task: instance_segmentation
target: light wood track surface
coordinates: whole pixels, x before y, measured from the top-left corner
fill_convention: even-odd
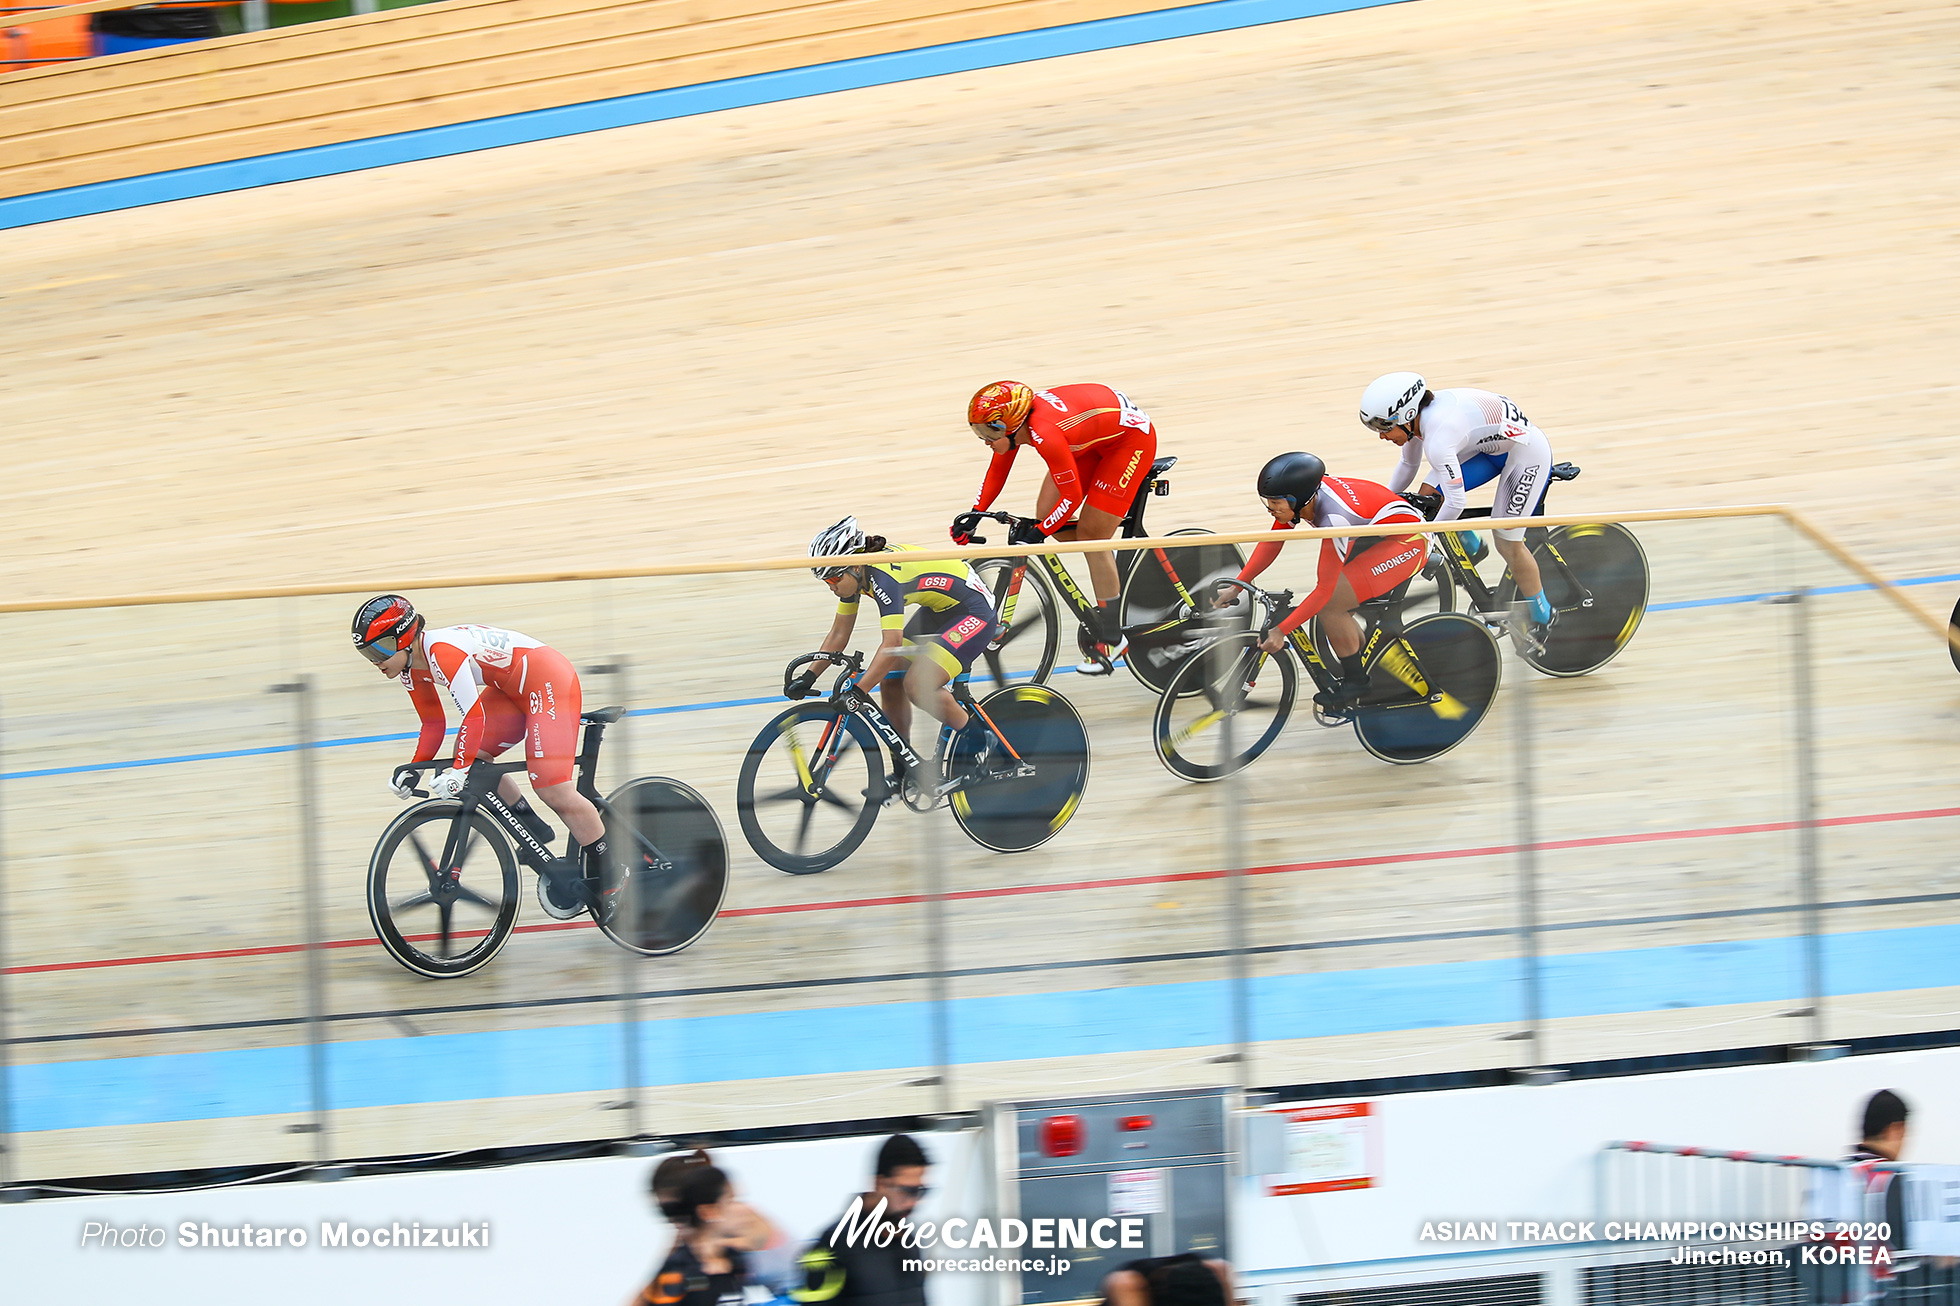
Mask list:
[[[1312,447],[1339,472],[1385,476],[1394,456],[1353,420],[1360,387],[1391,367],[1507,392],[1584,471],[1554,512],[1791,500],[1892,575],[1951,571],[1957,532],[1936,493],[1956,475],[1952,9],[1935,6],[1422,3],[780,105],[68,222],[11,234],[3,333],[12,355],[7,599],[788,555],[847,509],[892,538],[936,541],[983,471],[959,410],[973,387],[996,377],[1117,383],[1153,414],[1180,463],[1153,526],[1258,527],[1251,476],[1272,452]],[[1793,834],[1774,829],[1686,841],[1665,832],[1786,821],[1792,813],[1785,620],[1776,609],[1744,604],[1654,613],[1624,657],[1590,679],[1537,685],[1550,840],[1643,833],[1652,841],[1545,854],[1549,911],[1588,921],[1756,908],[1794,893]],[[246,758],[8,785],[12,943],[20,964],[289,943],[299,925],[288,879],[236,897],[293,839],[290,794],[290,759]],[[299,670],[321,678],[323,733],[341,738],[410,728],[406,703],[345,651],[345,601],[299,598],[249,605],[10,616],[8,770],[282,743],[286,704],[259,691]],[[1054,845],[1020,859],[986,856],[931,819],[889,812],[858,859],[810,881],[769,872],[738,842],[731,779],[768,706],[644,718],[612,777],[657,769],[701,786],[736,839],[736,908],[920,891],[931,858],[962,888],[1219,868],[1224,796],[1174,782],[1148,758],[1142,689],[1066,678],[1099,750],[1084,811]],[[432,613],[511,624],[591,660],[629,652],[641,706],[763,696],[829,619],[823,593],[796,573],[421,594]],[[1303,722],[1247,778],[1247,859],[1260,866],[1509,843],[1510,699],[1467,745],[1428,767],[1390,770]],[[1960,687],[1938,646],[1875,595],[1820,600],[1826,815],[1942,809]],[[35,1043],[31,1061],[290,1043],[293,1027],[192,1032],[251,1014],[298,1015],[293,957],[42,973],[10,981],[22,1037],[173,1027],[170,1037]],[[1223,887],[1207,882],[960,902],[948,914],[960,966],[1209,949],[1223,942]],[[1254,941],[1284,944],[1504,925],[1513,911],[1512,862],[1494,857],[1258,877]],[[717,983],[916,972],[926,927],[916,907],[732,917],[658,974],[661,1017],[743,1010]],[[461,996],[410,981],[369,947],[332,954],[333,1008],[346,1014],[604,992],[620,960],[590,932],[524,934]],[[1778,524],[1643,525],[1660,603],[1855,579]],[[21,1153],[31,1174],[301,1152],[267,1120],[36,1134]],[[1269,1083],[1513,1062],[1498,1030],[1460,1027],[1274,1046],[1256,1073]],[[358,873],[392,804],[379,785],[400,743],[323,752],[330,936],[364,936]],[[1952,891],[1947,821],[1853,826],[1825,838],[1827,897],[1859,901]],[[661,1090],[678,1126],[823,1117],[933,1106],[920,1085],[844,1075],[825,1083]],[[1788,1039],[1787,1002],[1566,1021],[1551,1057]],[[515,1141],[591,1104],[566,1098],[498,1106],[495,1127],[395,1110],[349,1115],[347,1151]],[[955,997],[1220,978],[1217,959],[961,978]],[[1493,938],[1269,954],[1259,974],[1509,957],[1511,942]],[[1757,925],[1719,917],[1580,930],[1553,951],[1756,938]],[[1950,991],[1863,996],[1859,1032],[1950,1025]],[[1207,1048],[1099,1061],[1111,1084],[1216,1080]],[[954,1084],[956,1101],[1050,1090],[1068,1065],[998,1063]],[[411,1017],[417,1033],[610,1017],[577,1007]],[[918,980],[770,995],[771,1009],[924,998]],[[1890,903],[1833,914],[1839,931],[1943,922],[1948,907]],[[381,1016],[336,1038],[413,1037]],[[1272,575],[1295,584],[1310,551],[1293,550]],[[1915,591],[1943,611],[1954,585]],[[1032,500],[1030,465],[1005,501]]]

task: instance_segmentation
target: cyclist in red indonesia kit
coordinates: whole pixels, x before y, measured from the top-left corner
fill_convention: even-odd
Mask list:
[[[428,785],[433,797],[453,799],[464,789],[469,768],[478,757],[493,758],[520,741],[524,742],[528,775],[535,794],[565,821],[595,873],[607,852],[604,824],[594,804],[576,789],[574,770],[581,706],[581,686],[574,668],[561,653],[525,635],[501,628],[467,624],[429,630],[407,599],[385,594],[362,603],[352,624],[355,647],[385,675],[402,683],[422,720],[413,764],[434,760],[447,733],[445,711],[435,688],[445,690],[460,714],[452,768],[435,775]],[[566,863],[547,878],[547,905],[574,917],[587,906],[576,867]],[[511,773],[499,777],[498,794],[542,844],[549,844],[554,832],[525,802]],[[395,771],[389,787],[401,797],[411,796],[417,772],[402,766]]]
[[[1444,501],[1434,520],[1451,522],[1463,513],[1467,490],[1494,480],[1497,484],[1490,515],[1496,527],[1498,519],[1531,517],[1539,511],[1553,459],[1546,437],[1508,397],[1468,387],[1431,391],[1420,373],[1399,372],[1383,375],[1367,387],[1361,399],[1360,421],[1384,440],[1401,448],[1402,456],[1388,484],[1399,493],[1414,481],[1425,457],[1431,466],[1433,483],[1424,484],[1424,493],[1440,492]],[[1518,597],[1528,605],[1535,636],[1541,636],[1555,615],[1543,592],[1539,566],[1524,542],[1525,529],[1495,529],[1496,546],[1516,582]]]
[[[1341,679],[1335,689],[1317,694],[1315,701],[1324,707],[1338,707],[1359,701],[1367,687],[1367,675],[1360,658],[1362,631],[1353,609],[1420,571],[1428,551],[1422,534],[1322,539],[1316,586],[1261,643],[1268,653],[1281,653],[1288,635],[1318,614],[1329,644],[1340,660]],[[1258,476],[1257,491],[1274,520],[1273,530],[1288,530],[1303,522],[1314,529],[1424,521],[1421,512],[1387,487],[1369,481],[1327,475],[1321,458],[1297,451],[1269,460]],[[1258,545],[1237,578],[1248,581],[1262,573],[1278,555],[1283,544],[1273,540]]]
[[[1100,540],[1114,537],[1156,455],[1157,436],[1150,418],[1121,393],[1101,384],[1072,384],[1039,391],[1019,381],[1000,381],[981,388],[969,402],[967,417],[972,431],[994,455],[972,510],[987,511],[1004,487],[1019,448],[1032,445],[1047,463],[1049,476],[1038,497],[1039,537],[1010,536],[1013,544],[1039,543],[1042,536],[1074,540]],[[1092,647],[1077,671],[1086,674],[1106,674],[1127,646],[1108,607],[1119,593],[1119,577],[1113,553],[1087,554],[1099,628],[1089,631]],[[952,538],[963,546],[969,539],[956,529]]]

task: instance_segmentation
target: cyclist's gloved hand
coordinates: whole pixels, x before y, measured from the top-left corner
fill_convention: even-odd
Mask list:
[[[803,673],[787,681],[785,685],[784,693],[787,698],[794,700],[801,700],[813,692],[816,682],[822,672],[822,667],[812,667]]]
[[[405,764],[394,769],[389,782],[389,790],[404,801],[413,797],[416,783],[419,777],[419,770],[413,765]]]
[[[966,512],[958,515],[953,521],[950,531],[951,540],[958,545],[965,546],[973,542],[973,534],[982,518],[979,512]]]
[[[429,783],[429,790],[433,797],[440,799],[453,799],[460,795],[467,782],[467,771],[453,767],[436,775]]]
[[[1047,538],[1040,528],[1039,522],[1033,519],[1017,519],[1010,526],[1008,543],[1016,545],[1035,545],[1044,543]]]

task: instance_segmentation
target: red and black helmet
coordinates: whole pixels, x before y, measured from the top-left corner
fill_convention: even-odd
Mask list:
[[[409,601],[402,596],[389,594],[373,597],[363,603],[357,611],[352,627],[352,638],[357,649],[370,661],[379,665],[410,645],[424,623]]]

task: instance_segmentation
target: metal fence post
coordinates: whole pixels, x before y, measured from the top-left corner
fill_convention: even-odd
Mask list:
[[[1534,734],[1533,699],[1535,685],[1529,675],[1521,671],[1518,686],[1511,691],[1516,737],[1519,934],[1524,992],[1524,1030],[1519,1036],[1528,1046],[1528,1065],[1522,1077],[1531,1081],[1545,1078],[1537,1071],[1543,1064],[1543,1006],[1536,863]],[[1529,620],[1529,606],[1521,602],[1512,606],[1511,619],[1516,630]]]
[[[244,28],[248,31],[261,31],[270,28],[269,0],[244,0],[241,6]]]
[[[1815,741],[1815,709],[1807,587],[1798,586],[1790,595],[1793,668],[1797,786],[1797,822],[1799,838],[1799,871],[1804,939],[1805,988],[1809,1005],[1808,1026],[1810,1047],[1820,1049],[1825,1043],[1819,836],[1816,822]]]
[[[619,1013],[622,1035],[622,1097],[609,1107],[626,1113],[626,1137],[636,1142],[645,1135],[637,1094],[642,1080],[638,977],[633,964],[636,954],[619,947],[620,1003]],[[628,662],[620,657],[608,662],[584,668],[586,674],[608,676],[617,691],[613,696],[626,711],[614,728],[615,743],[612,755],[626,779],[636,778],[632,760],[630,717],[631,689]],[[610,855],[616,860],[624,856],[624,848],[614,847]],[[637,913],[637,903],[627,902],[622,909]],[[595,790],[600,781],[594,776]]]
[[[15,1177],[10,1106],[10,1053],[6,974],[7,970],[7,955],[5,928],[7,923],[4,830],[0,828],[0,1202],[18,1195],[9,1191]],[[0,746],[0,771],[4,771],[4,748]],[[4,782],[0,782],[0,796],[5,794]],[[4,812],[4,802],[0,800],[0,812]]]
[[[1244,801],[1241,770],[1234,770],[1226,779],[1225,801],[1222,805],[1225,827],[1224,847],[1228,864],[1227,889],[1227,921],[1229,954],[1230,1030],[1234,1049],[1232,1057],[1237,1069],[1235,1083],[1242,1091],[1252,1089],[1250,988],[1243,819]],[[1222,722],[1224,757],[1236,757],[1235,713],[1227,711]],[[1284,648],[1279,656],[1292,656]]]
[[[926,934],[932,1059],[935,1067],[936,1109],[941,1116],[953,1113],[952,1078],[950,962],[945,914],[945,861],[941,845],[943,837],[942,821],[931,819],[918,823],[926,868]]]
[[[317,807],[317,785],[311,678],[304,675],[297,680],[272,686],[269,692],[291,694],[295,697],[295,734],[298,763],[299,814],[305,943],[303,949],[309,1042],[309,1077],[313,1122],[292,1127],[293,1132],[310,1132],[316,1136],[315,1158],[320,1178],[335,1177],[329,1168],[332,1147],[326,1065],[325,987]]]

